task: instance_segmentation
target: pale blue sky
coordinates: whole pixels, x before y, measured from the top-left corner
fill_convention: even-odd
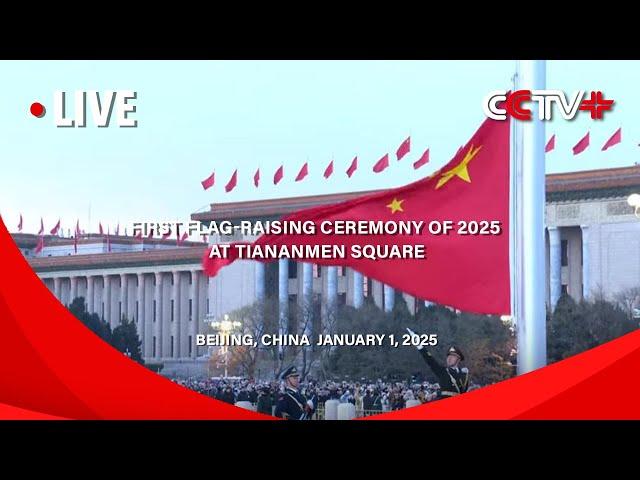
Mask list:
[[[11,231],[16,228],[19,213],[24,214],[25,232],[37,232],[41,215],[48,230],[61,216],[64,229],[73,228],[77,217],[85,230],[91,205],[91,230],[96,230],[98,221],[114,226],[137,220],[187,220],[191,213],[211,203],[363,190],[398,186],[420,178],[446,163],[484,119],[480,102],[489,90],[510,88],[515,61],[137,61],[1,61],[0,70],[0,212]],[[640,129],[635,118],[640,110],[640,63],[636,61],[549,61],[547,86],[567,91],[599,89],[616,101],[614,112],[605,113],[604,121],[592,121],[585,112],[571,123],[560,118],[547,125],[548,136],[557,133],[556,150],[547,156],[546,172],[570,171],[631,165],[640,160]],[[138,92],[137,109],[138,128],[56,128],[53,123],[53,91],[58,90],[81,90],[131,89]],[[591,148],[575,158],[570,149],[589,128],[591,132]],[[605,152],[599,151],[603,143],[621,125],[623,129],[623,143]],[[409,134],[412,138],[412,152],[400,162],[395,162],[395,149]],[[387,151],[391,156],[391,167],[379,175],[372,172],[371,167]],[[29,114],[29,105],[36,100],[47,106],[47,115],[39,120]],[[431,162],[415,172],[411,166],[428,146],[431,152]],[[237,166],[240,184],[232,193],[224,193],[224,186]],[[215,170],[217,184],[205,193],[199,182]],[[308,159],[310,174],[302,183],[292,181],[301,166]],[[359,169],[350,180],[344,173],[356,153],[359,158]],[[284,162],[285,178],[277,187],[272,184],[273,172]],[[331,158],[335,158],[335,172],[328,182],[321,175]],[[262,179],[260,189],[254,188],[251,177],[259,165]]]

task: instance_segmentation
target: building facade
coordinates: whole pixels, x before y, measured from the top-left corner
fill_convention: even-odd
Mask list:
[[[207,321],[223,318],[224,314],[267,298],[277,298],[282,319],[286,319],[290,305],[316,301],[320,308],[320,317],[324,318],[329,310],[343,303],[358,308],[368,296],[381,308],[390,310],[399,296],[403,297],[410,311],[415,311],[419,300],[345,267],[328,267],[299,263],[284,259],[268,264],[250,261],[238,261],[225,268],[214,278],[204,277],[201,265],[205,244],[186,242],[180,245],[168,240],[137,240],[131,237],[110,237],[110,247],[102,235],[87,235],[78,240],[78,254],[74,249],[74,239],[46,236],[44,249],[38,257],[33,254],[38,238],[34,235],[14,234],[14,239],[34,270],[56,297],[66,306],[76,297],[85,297],[88,311],[95,312],[115,328],[123,314],[135,322],[142,342],[142,354],[146,362],[163,362],[165,374],[195,374],[206,368],[207,348],[195,346],[195,336],[208,330]],[[579,300],[601,293],[610,298],[640,285],[640,220],[626,201],[629,194],[640,192],[640,166],[622,168],[547,175],[546,229],[547,303],[552,309],[563,292]],[[368,192],[351,193],[211,205],[211,211],[193,214],[191,219],[203,221],[275,220],[296,210],[350,199]],[[237,233],[229,236],[211,236],[210,243],[255,240]]]

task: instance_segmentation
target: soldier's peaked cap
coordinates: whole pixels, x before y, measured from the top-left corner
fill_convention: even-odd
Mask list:
[[[294,366],[290,366],[282,373],[281,377],[283,380],[286,379],[291,376],[299,376],[299,374],[296,367]]]
[[[448,350],[448,355],[455,355],[459,357],[462,361],[464,360],[464,356],[461,350],[456,346],[451,346]]]

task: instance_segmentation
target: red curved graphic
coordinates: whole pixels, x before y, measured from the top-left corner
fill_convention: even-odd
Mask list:
[[[106,344],[81,324],[46,288],[26,262],[0,218],[0,249],[3,267],[0,282],[0,418],[7,419],[268,419],[272,418],[217,401],[182,387],[146,369]],[[372,420],[405,419],[640,419],[640,388],[634,373],[640,366],[640,331],[635,331],[616,340],[537,371],[453,398],[368,418]]]

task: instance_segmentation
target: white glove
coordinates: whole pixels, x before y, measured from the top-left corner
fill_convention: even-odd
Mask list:
[[[418,350],[422,350],[423,348],[423,344],[422,346],[420,336],[413,331],[407,327],[406,329],[410,335],[411,335],[414,340],[415,343]]]
[[[314,405],[312,400],[308,400],[307,403],[308,406],[312,409],[314,409]]]

